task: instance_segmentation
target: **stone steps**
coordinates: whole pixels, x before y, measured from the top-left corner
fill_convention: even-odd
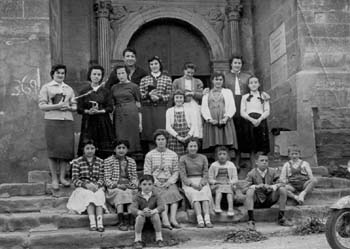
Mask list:
[[[55,209],[56,210],[66,210],[66,204],[68,200],[70,193],[66,192],[59,197],[54,197],[50,195],[38,196],[19,196],[4,198],[0,198],[0,213],[7,213],[30,212],[37,212]],[[343,196],[350,195],[350,188],[323,189],[319,188],[315,188],[313,192],[306,198],[305,204],[310,205],[327,204],[335,201]],[[66,188],[66,191],[73,191],[73,189]],[[243,202],[241,200],[237,202]]]
[[[44,196],[20,196],[5,198],[0,198],[0,213],[6,213],[29,212],[39,212],[42,210],[50,210],[55,209],[62,210],[66,209],[66,204],[68,200],[68,197],[61,197],[57,198],[50,196],[46,195]]]
[[[36,182],[32,183],[8,183],[0,184],[0,198],[3,198],[15,196],[39,196],[48,194],[52,194],[57,197],[69,197],[74,189],[73,185],[67,188],[68,187],[62,187],[62,185],[58,191],[53,191],[51,184],[46,184],[42,182]],[[317,176],[318,181],[317,188],[350,188],[350,180],[348,179],[333,177],[327,177]],[[244,180],[240,180],[238,184],[244,186]]]
[[[29,232],[0,233],[0,249],[24,249],[63,249],[61,248],[78,249],[123,248],[132,246],[134,239],[134,232],[130,231],[124,232],[120,231],[115,228],[107,227],[104,233],[95,232],[91,232],[86,228],[65,229],[42,231],[38,230]],[[166,244],[169,245],[190,240],[207,241],[214,240],[223,241],[228,232],[234,229],[246,228],[246,224],[237,224],[233,225],[216,225],[211,229],[199,229],[191,225],[186,226],[181,229],[169,231],[163,228],[163,237]],[[293,228],[277,226],[275,223],[256,223],[257,230],[268,236],[283,236],[292,233]],[[150,230],[146,230],[143,239],[146,243],[147,247],[156,247],[154,243],[154,232]]]
[[[8,214],[4,213],[0,214],[0,232],[28,231],[42,227],[49,226],[54,229],[71,228],[88,227],[89,221],[86,215],[71,214],[66,210],[53,209],[49,210],[44,210],[40,212],[34,212],[12,213]],[[291,206],[287,206],[287,213],[289,217],[298,220],[306,219],[312,216],[321,217],[325,216],[328,211],[328,207],[336,200],[332,201],[324,202],[315,205]],[[239,206],[235,206],[235,216],[232,217],[228,216],[226,210],[219,214],[214,213],[211,215],[213,223],[228,223],[246,221],[247,219],[247,212],[243,205]],[[257,221],[266,221],[271,222],[276,220],[278,211],[278,207],[275,207],[267,209],[258,209],[255,213],[255,217]],[[196,223],[196,217],[193,209],[187,209],[187,211],[179,210],[177,214],[177,220],[181,223],[187,224],[190,223]],[[112,226],[117,224],[118,220],[116,214],[104,214],[104,224],[107,226]]]

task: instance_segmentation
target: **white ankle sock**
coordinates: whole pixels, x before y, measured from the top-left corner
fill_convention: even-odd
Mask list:
[[[89,215],[88,218],[89,216],[90,226],[96,226],[96,224],[95,215]]]
[[[156,235],[156,241],[161,240],[163,240],[162,236],[162,232],[157,232],[155,233]]]
[[[135,231],[135,242],[140,241],[142,241],[142,233],[136,233]]]
[[[202,215],[197,215],[197,220],[198,224],[204,223]]]
[[[98,215],[97,218],[97,226],[99,227],[103,227],[103,216],[102,215]]]
[[[211,223],[210,219],[210,215],[206,214],[204,217],[205,223]]]

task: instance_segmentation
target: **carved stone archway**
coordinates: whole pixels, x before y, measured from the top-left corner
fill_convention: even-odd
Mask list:
[[[207,42],[210,49],[209,53],[212,61],[221,61],[225,59],[224,47],[218,35],[215,31],[211,25],[205,18],[200,15],[181,8],[171,7],[167,8],[161,7],[160,8],[152,9],[131,14],[127,19],[125,19],[121,25],[115,41],[113,51],[113,55],[112,60],[117,61],[122,60],[122,52],[128,44],[134,33],[144,24],[158,19],[165,18],[171,18],[180,20],[185,22],[189,24],[198,30],[204,37]]]

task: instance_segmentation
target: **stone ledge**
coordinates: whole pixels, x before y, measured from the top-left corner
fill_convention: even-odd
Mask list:
[[[0,248],[23,248],[24,245],[26,249],[63,249],[61,248],[78,249],[112,247],[112,248],[132,246],[134,238],[134,232],[129,231],[125,232],[121,232],[115,228],[107,228],[104,233],[94,232],[90,232],[87,228],[71,229],[64,229],[53,231],[4,233],[0,233],[0,241],[5,242],[0,245]],[[223,240],[228,232],[233,229],[241,229],[247,226],[244,224],[235,224],[233,225],[216,225],[211,229],[199,229],[191,225],[187,225],[180,229],[171,231],[163,229],[163,236],[166,243],[183,242],[191,239],[204,241],[213,240]],[[257,230],[268,236],[282,236],[292,234],[293,228],[289,227],[283,227],[279,226],[274,223],[256,223]],[[147,229],[143,237],[148,247],[154,246],[154,232]]]
[[[43,183],[3,183],[5,184],[0,184],[0,197],[21,196],[44,195],[45,195],[46,191],[45,184]]]

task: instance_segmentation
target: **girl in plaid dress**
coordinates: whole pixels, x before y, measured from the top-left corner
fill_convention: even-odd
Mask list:
[[[127,140],[114,141],[115,154],[104,160],[105,176],[105,184],[107,188],[106,195],[107,202],[115,207],[118,213],[119,229],[126,232],[128,228],[133,229],[134,220],[130,210],[130,206],[132,202],[133,195],[137,189],[137,181],[136,164],[135,160],[125,155],[128,153],[129,143]],[[128,209],[126,213],[124,213],[124,208]]]
[[[67,208],[72,211],[80,214],[86,210],[87,210],[90,223],[90,230],[102,232],[104,231],[103,222],[103,209],[105,206],[104,181],[104,175],[103,160],[95,156],[96,148],[92,140],[84,141],[84,155],[72,161],[72,180],[76,188],[70,197],[67,204]],[[97,228],[96,225],[96,219],[97,221]]]
[[[165,129],[165,117],[167,106],[172,89],[172,82],[170,77],[162,73],[163,67],[160,58],[155,56],[148,60],[150,71],[149,75],[141,79],[140,86],[142,110],[142,133],[141,140],[149,144],[153,142],[153,134],[156,129]]]
[[[188,139],[193,136],[195,126],[193,125],[195,122],[194,118],[196,114],[192,113],[190,109],[184,109],[184,99],[185,95],[182,90],[175,90],[173,97],[175,104],[175,106],[168,109],[166,113],[166,129],[170,135],[167,147],[175,152],[180,156],[185,154],[185,145]]]

